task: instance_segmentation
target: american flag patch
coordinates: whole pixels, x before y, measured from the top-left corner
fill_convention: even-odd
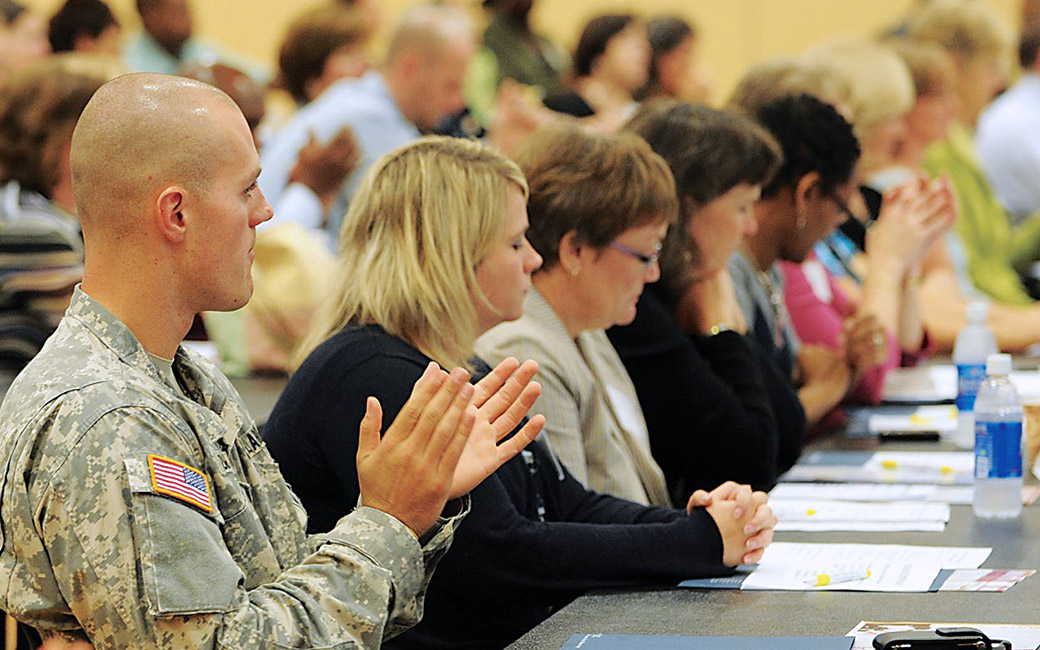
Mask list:
[[[196,469],[173,460],[152,454],[147,457],[153,490],[158,493],[184,501],[202,509],[209,513],[213,512],[208,479],[204,473]]]

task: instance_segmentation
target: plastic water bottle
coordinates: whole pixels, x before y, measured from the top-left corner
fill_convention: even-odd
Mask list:
[[[1011,518],[1020,516],[1022,505],[1022,459],[1021,450],[1023,426],[1023,411],[1022,402],[1014,386],[1008,379],[1011,368],[1011,355],[994,353],[987,358],[987,377],[978,392],[974,410],[976,433],[975,456],[975,481],[973,507],[976,516],[990,518]]]
[[[954,347],[953,360],[957,368],[958,382],[956,405],[958,412],[958,429],[954,442],[959,448],[972,449],[975,442],[974,407],[976,396],[979,386],[986,377],[986,360],[989,355],[999,352],[993,332],[985,325],[988,308],[985,302],[971,302],[966,309],[966,324],[959,333]]]

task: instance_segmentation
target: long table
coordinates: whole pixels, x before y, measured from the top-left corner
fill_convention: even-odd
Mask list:
[[[1002,593],[941,592],[935,593],[792,592],[680,589],[667,585],[636,590],[602,591],[581,596],[509,647],[519,650],[560,648],[573,633],[709,635],[739,636],[800,635],[843,635],[861,620],[890,621],[972,622],[1040,624],[1040,573]],[[1012,521],[991,521],[975,519],[970,506],[954,506],[945,532],[855,533],[777,533],[776,540],[807,542],[843,542],[992,547],[993,551],[982,568],[1021,569],[1040,569],[1040,505],[1024,507],[1021,519]],[[848,440],[836,437],[817,442],[811,448],[879,448],[876,440]],[[906,450],[939,450],[939,445],[899,444],[883,448]]]

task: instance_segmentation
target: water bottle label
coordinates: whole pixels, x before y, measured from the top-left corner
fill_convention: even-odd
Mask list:
[[[977,393],[981,384],[986,378],[986,364],[957,364],[958,390],[955,402],[958,411],[973,411]]]
[[[1022,476],[1021,444],[1022,430],[1022,422],[996,422],[976,421],[975,479],[998,478],[1018,478]]]

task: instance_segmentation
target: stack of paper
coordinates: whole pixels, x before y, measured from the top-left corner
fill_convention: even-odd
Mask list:
[[[858,483],[825,484],[821,483],[785,483],[777,484],[770,493],[771,502],[777,499],[831,499],[843,501],[874,502],[913,501],[925,501],[958,505],[968,505],[972,503],[973,490],[972,486],[959,486],[916,484]]]
[[[907,414],[877,413],[870,415],[868,422],[868,428],[871,433],[879,433],[897,431],[936,431],[940,433],[954,433],[957,429],[957,409],[951,405],[931,405],[919,407]]]
[[[774,497],[770,499],[770,506],[778,520],[776,531],[911,531],[942,532],[950,517],[950,506],[944,503],[932,503],[920,501],[905,501],[882,503],[874,503],[817,499],[778,499]]]
[[[969,485],[973,482],[974,464],[974,452],[893,452],[881,451],[870,454],[817,451],[809,454],[783,476],[784,481],[810,481],[878,483],[912,483]]]
[[[951,365],[934,365],[922,367],[902,369],[897,368],[887,374],[883,392],[883,399],[890,402],[913,403],[934,403],[953,400],[957,393],[957,369]],[[1031,397],[1040,396],[1040,373],[1033,371],[1015,371],[1009,377],[1022,397]]]
[[[842,590],[898,592],[928,592],[941,569],[977,569],[993,550],[988,548],[907,546],[901,545],[841,544],[773,542],[766,550],[758,567],[747,576],[740,588],[747,590]],[[835,577],[829,585],[811,586],[819,582],[818,575]],[[837,580],[836,576],[850,576],[861,572],[866,578],[854,580]]]

